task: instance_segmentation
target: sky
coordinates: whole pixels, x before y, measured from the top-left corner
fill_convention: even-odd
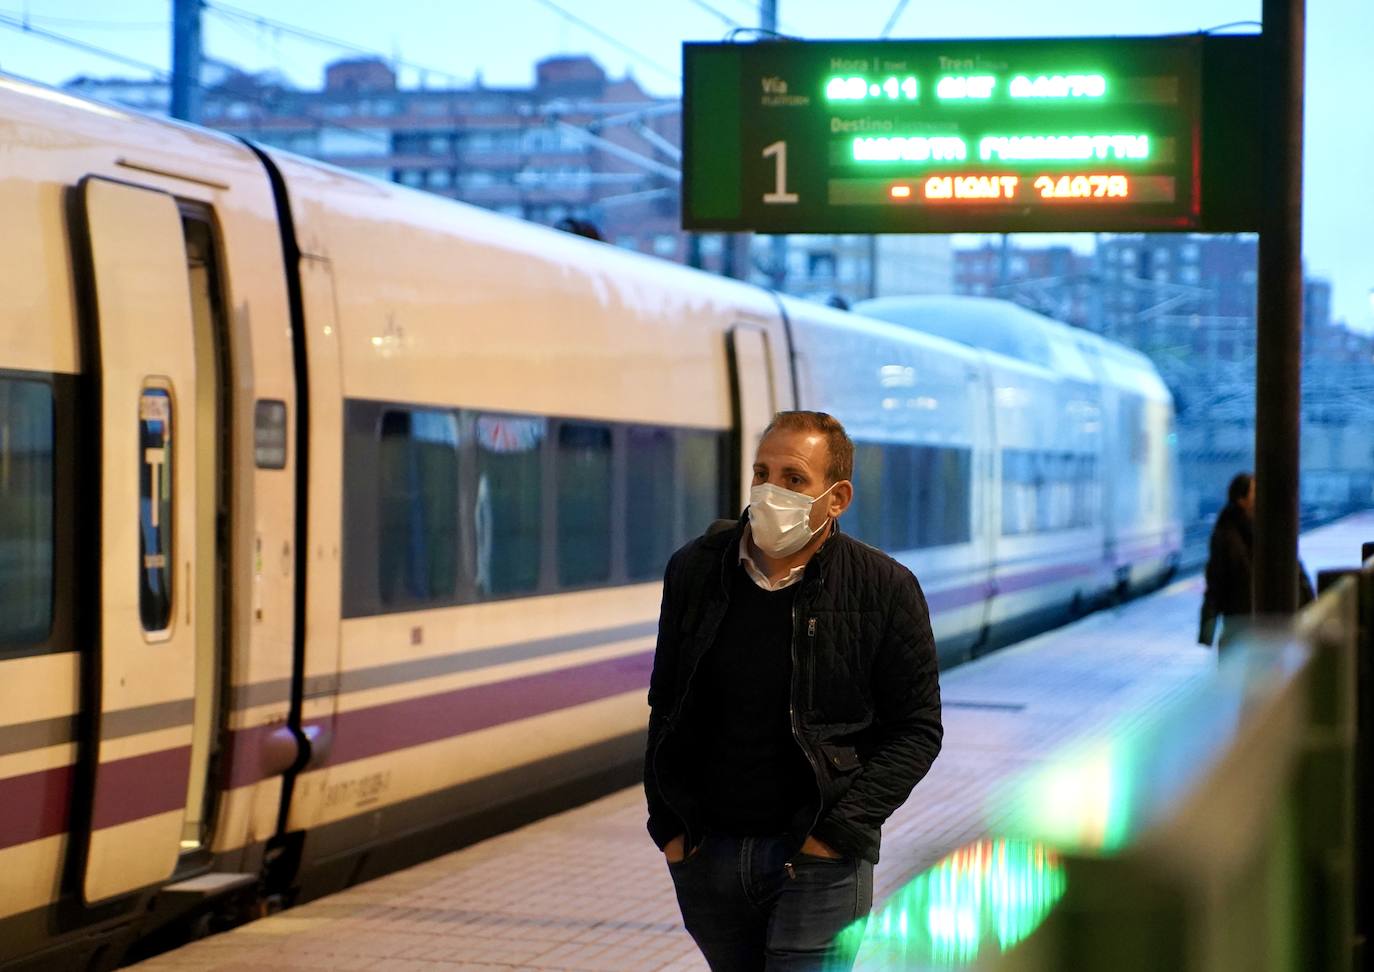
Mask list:
[[[672,95],[680,92],[680,44],[687,40],[722,40],[733,25],[757,26],[760,12],[752,0],[387,0],[206,0],[204,53],[251,70],[277,69],[299,87],[319,87],[326,62],[368,50],[412,64],[401,72],[402,85],[418,85],[422,66],[430,86],[467,85],[479,76],[490,86],[527,86],[533,81],[533,62],[553,53],[587,53],[615,76],[629,73],[654,94]],[[1368,98],[1374,86],[1374,0],[1309,0],[1307,7],[1304,204],[1304,255],[1309,273],[1333,281],[1334,315],[1358,330],[1374,333],[1374,111]],[[782,31],[808,39],[878,37],[897,11],[890,37],[921,38],[1182,34],[1261,18],[1261,0],[1139,0],[1118,5],[1096,0],[960,0],[776,0]],[[169,0],[0,0],[0,71],[57,85],[76,75],[147,77],[148,72],[5,25],[16,20],[166,71],[170,61]],[[352,47],[296,37],[258,18],[306,29]]]

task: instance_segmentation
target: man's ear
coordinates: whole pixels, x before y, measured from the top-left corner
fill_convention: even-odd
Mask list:
[[[836,484],[829,495],[829,515],[833,518],[838,518],[851,505],[853,498],[853,486],[851,481],[845,480]]]

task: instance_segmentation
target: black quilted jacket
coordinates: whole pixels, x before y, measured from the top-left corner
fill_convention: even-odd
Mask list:
[[[798,841],[810,833],[842,853],[878,861],[881,825],[906,799],[928,770],[941,748],[942,730],[937,658],[925,599],[912,572],[884,554],[836,530],[808,564],[797,593],[792,624],[793,669],[791,693],[794,731],[816,775],[817,799],[796,814],[790,831]],[[700,833],[699,812],[685,786],[685,751],[692,741],[678,726],[699,660],[711,645],[728,606],[730,572],[734,569],[747,515],[731,528],[713,530],[674,553],[667,567],[649,701],[651,709],[645,769],[649,833],[660,848],[678,834],[687,833],[690,847]]]

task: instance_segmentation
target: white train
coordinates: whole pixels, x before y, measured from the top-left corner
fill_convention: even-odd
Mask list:
[[[873,304],[871,313],[903,324],[837,312],[359,177],[187,126],[140,117],[0,76],[0,210],[7,219],[0,270],[0,966],[109,965],[141,938],[200,913],[317,895],[613,783],[632,783],[638,770],[662,565],[674,547],[742,504],[754,440],[775,409],[814,406],[841,417],[858,443],[857,504],[843,525],[908,562],[926,586],[944,662],[956,662],[1019,622],[1163,576],[1179,551],[1169,396],[1146,361],[1127,351],[1000,304],[945,301]]]

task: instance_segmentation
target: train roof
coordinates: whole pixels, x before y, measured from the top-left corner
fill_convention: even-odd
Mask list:
[[[853,305],[854,313],[869,316],[1057,372],[1064,372],[1065,353],[1076,359],[1086,350],[1096,352],[1103,360],[1113,381],[1153,396],[1170,397],[1152,362],[1144,354],[1079,328],[1075,328],[1003,299],[963,296],[898,296],[865,300]]]

